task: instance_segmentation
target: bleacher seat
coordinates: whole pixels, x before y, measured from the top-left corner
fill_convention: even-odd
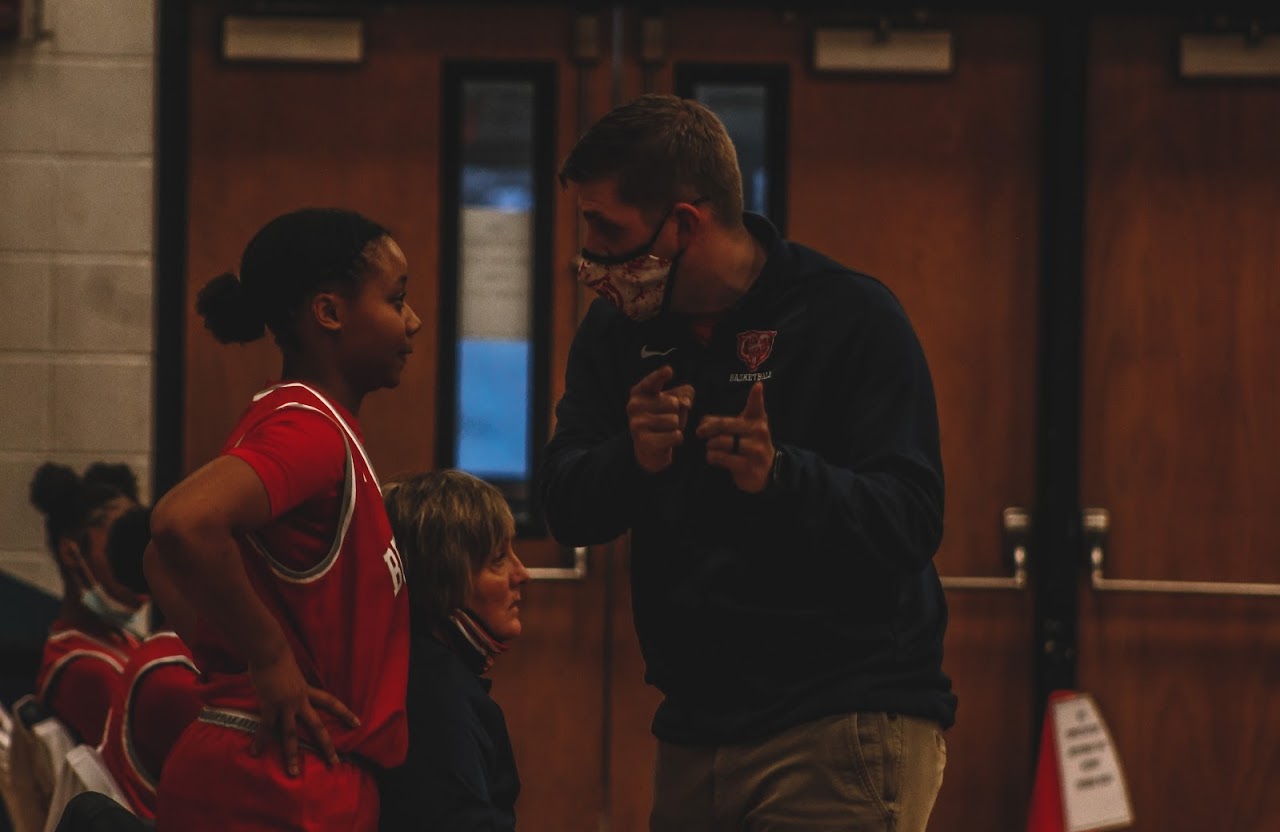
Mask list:
[[[12,717],[4,704],[0,702],[0,804],[4,807],[0,810],[4,817],[0,819],[0,826],[7,822],[12,825],[7,819],[11,811],[9,807],[14,800],[10,772],[10,754],[12,723]]]
[[[15,702],[10,740],[9,757],[12,800],[9,804],[10,819],[16,832],[42,832],[49,813],[49,807],[66,767],[66,755],[76,744],[64,724],[51,714],[30,694]]]
[[[43,832],[54,832],[69,801],[77,795],[86,792],[96,792],[106,795],[125,807],[129,805],[127,799],[119,788],[97,749],[88,745],[80,744],[66,753],[64,769],[51,799]]]

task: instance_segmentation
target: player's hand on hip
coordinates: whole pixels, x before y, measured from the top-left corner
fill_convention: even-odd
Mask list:
[[[668,389],[663,388],[675,376],[671,365],[664,365],[643,378],[631,388],[627,409],[628,420],[636,461],[640,468],[650,474],[659,473],[673,462],[675,448],[682,444],[688,413],[694,401],[694,388],[687,384]]]
[[[750,389],[744,409],[737,416],[708,416],[702,419],[696,430],[696,435],[707,442],[706,458],[708,463],[729,471],[737,488],[748,493],[759,493],[769,484],[774,461],[775,448],[772,442],[767,413],[764,404],[764,384],[758,381]]]
[[[285,650],[270,660],[259,664],[250,664],[249,675],[259,698],[261,719],[252,744],[252,753],[259,756],[274,741],[280,741],[286,771],[291,776],[299,775],[299,722],[304,727],[313,745],[328,765],[334,766],[339,760],[331,738],[315,708],[322,708],[335,715],[351,727],[359,726],[359,719],[342,703],[330,694],[307,683],[291,651]]]

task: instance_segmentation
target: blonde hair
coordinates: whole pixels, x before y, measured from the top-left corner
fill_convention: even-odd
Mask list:
[[[384,484],[384,502],[405,568],[415,622],[435,627],[464,606],[471,590],[472,575],[483,567],[494,552],[514,535],[514,521],[504,496],[495,486],[462,471],[449,469],[400,477]]]
[[[676,202],[704,198],[712,205],[717,222],[728,228],[740,227],[744,208],[742,179],[735,148],[720,118],[700,102],[671,95],[646,94],[609,112],[585,132],[565,159],[559,174],[560,183],[587,183],[616,177],[619,197],[624,203],[655,213],[666,212]]]

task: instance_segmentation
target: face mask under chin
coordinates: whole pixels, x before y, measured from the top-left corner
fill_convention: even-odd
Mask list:
[[[137,610],[127,606],[112,597],[96,582],[81,590],[80,603],[91,613],[104,622],[118,628],[133,630],[136,625],[136,618]]]
[[[138,609],[121,602],[109,594],[98,581],[81,554],[77,552],[74,556],[80,580],[83,584],[79,598],[81,605],[98,619],[114,627],[134,631]],[[80,545],[87,546],[87,541]]]

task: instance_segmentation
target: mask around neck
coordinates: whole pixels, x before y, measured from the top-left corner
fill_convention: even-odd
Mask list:
[[[485,672],[491,667],[495,658],[510,650],[510,642],[500,639],[489,630],[478,615],[465,608],[460,608],[449,618],[458,634],[475,652],[479,668],[477,672]]]
[[[127,606],[113,598],[95,581],[81,591],[80,602],[86,609],[98,618],[111,626],[133,632],[136,625],[135,617],[138,611]]]

